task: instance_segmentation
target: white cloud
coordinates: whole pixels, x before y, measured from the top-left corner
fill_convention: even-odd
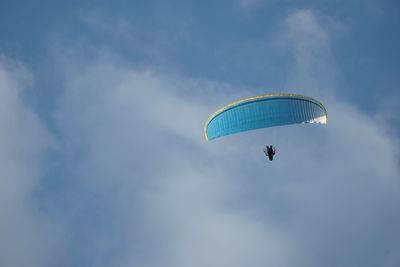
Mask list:
[[[336,23],[332,21],[328,23],[323,23],[321,19],[310,9],[302,9],[291,13],[286,17],[282,26],[282,33],[277,42],[288,51],[292,55],[293,59],[292,70],[289,72],[288,87],[295,88],[303,87],[314,88],[321,88],[320,91],[331,91],[335,89],[331,87],[337,86],[340,75],[331,52],[331,46],[330,44],[332,31],[336,28]]]
[[[22,65],[7,59],[3,55],[0,59],[0,175],[0,258],[0,266],[43,266],[50,262],[57,251],[58,244],[54,239],[57,233],[53,223],[39,210],[34,193],[38,188],[42,174],[41,165],[45,150],[50,144],[50,137],[40,121],[31,108],[27,107],[27,103],[22,100],[25,88],[30,84],[31,78],[28,72]]]
[[[330,97],[323,99],[330,114],[328,127],[305,125],[254,132],[207,143],[204,139],[202,129],[205,118],[221,103],[207,96],[215,94],[223,96],[227,86],[158,72],[150,69],[133,68],[107,54],[101,55],[95,62],[83,63],[78,60],[68,66],[66,87],[57,117],[68,153],[79,156],[73,163],[78,170],[76,179],[95,196],[104,196],[93,199],[105,214],[112,214],[112,225],[91,235],[90,258],[97,266],[109,261],[111,265],[172,266],[241,266],[246,265],[303,266],[368,265],[372,258],[379,263],[396,260],[393,256],[396,238],[388,233],[383,223],[388,222],[391,231],[397,231],[399,191],[399,172],[395,157],[394,140],[381,129],[376,121],[335,96],[333,92],[304,91]],[[270,133],[274,133],[279,151],[275,162],[269,163],[263,157],[261,147]],[[310,72],[304,72],[303,86],[311,77]],[[122,242],[125,248],[111,255],[106,251],[115,251]],[[312,47],[319,49],[316,41]],[[225,94],[226,101],[233,100]]]
[[[291,14],[286,20],[281,42],[293,51],[294,65],[287,83],[292,87],[297,87],[305,93],[321,99],[327,107],[330,119],[322,137],[311,134],[306,140],[306,146],[292,143],[292,147],[296,147],[296,155],[307,155],[298,160],[299,172],[305,172],[289,183],[283,186],[283,190],[292,203],[296,203],[296,213],[301,216],[293,219],[294,234],[296,240],[301,242],[302,250],[298,265],[334,266],[353,265],[374,266],[384,264],[398,248],[398,236],[392,234],[399,229],[395,226],[399,221],[399,210],[394,203],[399,202],[400,180],[398,157],[398,138],[389,135],[380,120],[363,113],[338,95],[336,89],[342,82],[330,48],[330,28],[322,23],[311,10],[301,10]],[[307,146],[317,150],[311,155]],[[310,144],[315,137],[317,144]],[[284,175],[292,175],[290,171]]]
[[[312,11],[302,10],[290,15],[285,21],[280,42],[293,50],[294,60],[293,77],[287,84],[324,101],[330,117],[328,126],[300,125],[257,131],[206,142],[203,135],[203,122],[213,110],[237,97],[232,95],[233,86],[183,77],[176,73],[162,72],[151,67],[141,68],[130,65],[108,52],[100,51],[94,60],[74,58],[72,53],[58,62],[60,68],[64,68],[65,82],[54,119],[61,134],[56,152],[62,161],[56,179],[67,176],[68,185],[59,197],[66,196],[58,214],[63,220],[58,223],[70,236],[66,239],[51,233],[52,243],[42,234],[51,223],[40,215],[26,200],[40,183],[40,160],[47,145],[48,135],[37,117],[12,89],[22,87],[14,83],[20,79],[12,78],[15,72],[2,69],[0,81],[3,96],[1,124],[13,126],[6,128],[0,141],[5,153],[0,152],[5,168],[1,170],[11,178],[1,181],[14,191],[0,189],[4,200],[0,213],[9,216],[0,231],[11,238],[11,233],[21,232],[14,246],[1,241],[1,255],[5,266],[44,266],[63,243],[67,242],[66,257],[54,265],[132,266],[332,266],[397,266],[399,241],[399,169],[396,159],[396,138],[386,134],[377,120],[362,113],[335,94],[334,66],[329,49],[329,34]],[[266,161],[261,147],[271,141],[278,146],[278,155],[273,162]],[[252,93],[242,91],[235,94],[243,96]],[[23,250],[28,255],[24,258],[18,257]]]
[[[263,266],[269,263],[281,267],[285,259],[285,240],[279,232],[263,223],[257,222],[224,207],[224,203],[230,196],[231,173],[218,164],[208,163],[211,159],[207,153],[221,159],[227,151],[218,151],[207,143],[203,135],[203,123],[211,109],[203,97],[191,98],[204,93],[192,91],[206,86],[210,90],[218,90],[215,84],[159,74],[146,70],[135,70],[106,56],[89,67],[77,66],[79,72],[72,72],[58,113],[57,118],[65,138],[64,143],[73,154],[83,150],[84,155],[76,164],[78,179],[97,195],[108,191],[106,200],[98,199],[99,203],[108,202],[115,211],[117,227],[124,230],[114,229],[132,250],[110,260],[115,263],[148,266],[203,266],[218,266],[222,265],[241,266],[246,263],[256,266]],[[104,260],[102,250],[116,246],[112,238],[98,234],[94,238],[93,251],[98,264]]]

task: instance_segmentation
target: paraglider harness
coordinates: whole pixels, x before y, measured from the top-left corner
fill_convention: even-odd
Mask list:
[[[272,145],[270,146],[266,146],[266,148],[264,150],[265,155],[268,156],[269,160],[272,161],[273,159],[274,154],[275,156],[276,150]]]

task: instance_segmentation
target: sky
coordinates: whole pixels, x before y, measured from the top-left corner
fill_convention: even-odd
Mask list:
[[[185,267],[294,266],[315,267],[376,266],[391,267],[400,266],[400,120],[398,115],[400,111],[400,4],[397,0],[303,1],[281,0],[151,1],[20,1],[0,0],[0,267],[92,266]],[[239,98],[268,93],[298,93],[316,98],[325,105],[329,117],[327,125],[295,125],[258,130],[229,136],[208,142],[204,139],[203,126],[208,116],[222,106]],[[272,163],[265,158],[262,150],[268,143],[277,146],[277,155]]]

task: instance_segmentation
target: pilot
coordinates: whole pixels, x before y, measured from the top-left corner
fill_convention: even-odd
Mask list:
[[[274,154],[275,156],[276,151],[275,147],[274,149],[272,145],[268,146],[266,146],[266,148],[264,150],[265,155],[268,156],[269,160],[272,161],[273,159]]]

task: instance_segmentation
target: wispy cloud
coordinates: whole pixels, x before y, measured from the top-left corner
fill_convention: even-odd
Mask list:
[[[236,0],[236,2],[240,8],[244,9],[245,10],[249,10],[261,5],[264,4],[271,2],[271,0]]]
[[[34,193],[40,186],[41,182],[43,161],[46,149],[50,147],[51,137],[37,116],[24,100],[23,96],[26,92],[27,87],[31,82],[31,76],[24,66],[19,63],[10,60],[1,55],[0,60],[0,185],[0,266],[44,266],[51,263],[52,256],[59,252],[56,247],[59,248],[61,239],[56,239],[59,233],[53,223],[40,209],[39,202]]]
[[[215,84],[161,74],[152,71],[132,69],[108,57],[96,62],[85,71],[73,72],[63,95],[57,120],[65,138],[63,142],[75,153],[79,153],[83,147],[84,156],[73,164],[79,170],[76,179],[96,195],[108,195],[103,199],[96,199],[97,205],[104,206],[103,213],[112,214],[115,227],[106,230],[120,237],[116,240],[101,234],[92,237],[91,251],[99,261],[110,260],[116,264],[122,259],[122,266],[128,264],[151,266],[201,266],[205,265],[214,266],[223,265],[240,266],[246,263],[252,263],[256,266],[271,264],[281,265],[285,258],[285,239],[272,228],[223,207],[231,194],[231,174],[224,165],[208,163],[212,160],[207,154],[215,155],[220,159],[228,152],[208,146],[203,135],[203,123],[211,109],[206,97],[192,98],[185,91],[200,95],[204,94],[193,90],[219,90]],[[112,259],[104,259],[103,249],[119,246],[117,241],[126,244],[129,252],[113,255]],[[100,83],[98,77],[106,77]],[[269,252],[263,252],[263,248],[268,248]],[[76,70],[85,69],[77,66]]]
[[[229,101],[227,86],[156,71],[151,68],[134,68],[106,53],[91,62],[73,61],[68,66],[66,88],[56,117],[64,137],[62,141],[73,155],[73,165],[77,168],[75,186],[87,188],[83,191],[98,196],[91,201],[103,209],[100,224],[111,224],[88,235],[90,255],[97,266],[107,260],[115,265],[138,264],[146,266],[198,266],[242,265],[263,266],[270,264],[277,266],[290,266],[295,263],[306,266],[332,266],[350,263],[368,266],[370,259],[356,255],[375,254],[374,259],[381,263],[388,260],[397,249],[396,238],[385,235],[381,222],[388,221],[392,232],[397,231],[398,213],[398,168],[395,158],[394,140],[383,131],[374,119],[362,113],[334,93],[334,85],[327,80],[312,76],[312,68],[298,76],[304,92],[320,95],[328,108],[330,119],[327,127],[289,127],[230,137],[216,142],[207,143],[203,137],[202,128],[205,118],[220,103],[213,96],[218,95]],[[265,133],[278,133],[279,154],[273,165],[267,165],[260,149],[265,141]],[[311,48],[318,49],[327,45],[324,33],[317,33]],[[325,85],[325,92],[306,88],[307,82],[314,80]],[[307,62],[315,60],[314,54],[301,51],[301,59]],[[92,203],[87,208],[90,214],[98,212],[90,209]],[[72,212],[65,215],[73,217],[78,215]],[[316,25],[305,27],[314,31]],[[289,31],[292,36],[303,36]],[[104,251],[115,251],[111,255]],[[372,157],[375,152],[380,158]]]
[[[26,79],[20,67],[9,70],[9,63],[3,63],[0,72],[1,113],[0,122],[5,128],[0,139],[2,172],[0,213],[8,220],[0,220],[0,231],[6,238],[0,241],[2,259],[6,266],[91,266],[277,266],[398,266],[399,237],[399,167],[396,158],[396,137],[388,135],[377,119],[363,113],[336,93],[335,65],[330,52],[330,32],[311,10],[298,10],[282,20],[281,45],[294,57],[293,77],[287,80],[288,85],[302,93],[315,96],[325,103],[329,113],[329,124],[325,127],[310,125],[300,125],[257,131],[206,142],[203,135],[203,124],[208,115],[221,105],[240,96],[252,94],[252,90],[244,91],[232,85],[188,77],[150,65],[137,67],[110,49],[96,50],[91,58],[79,57],[86,52],[64,46],[55,49],[57,67],[63,74],[62,91],[53,117],[59,134],[51,138],[40,120],[17,92],[22,86],[18,82]],[[52,181],[59,181],[57,195],[49,195],[55,207],[46,216],[29,201],[36,187],[44,186],[42,160],[49,148],[48,139],[56,139],[51,149],[57,163],[51,174]],[[267,141],[278,145],[278,155],[272,163],[265,160],[261,149]],[[64,254],[59,261],[53,257],[64,248]],[[122,26],[122,32],[129,31],[129,26]],[[55,228],[69,235],[59,235]],[[27,251],[26,258],[17,257]]]
[[[333,59],[330,44],[331,28],[320,20],[315,13],[308,9],[302,9],[291,13],[286,17],[282,26],[282,32],[278,42],[290,52],[293,59],[292,69],[288,81],[293,82],[293,86],[299,87],[320,88],[325,90],[329,86],[331,91],[338,85],[337,74],[337,67]]]

